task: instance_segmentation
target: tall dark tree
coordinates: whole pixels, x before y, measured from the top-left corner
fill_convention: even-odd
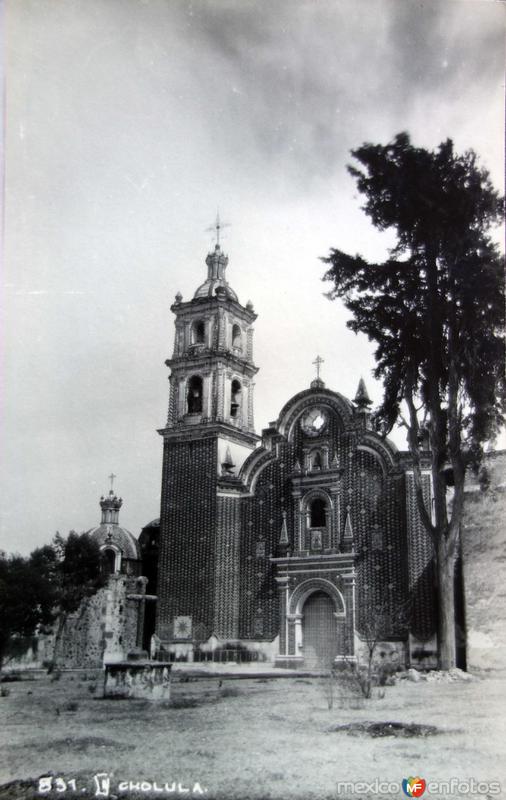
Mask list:
[[[375,376],[383,381],[384,397],[376,417],[380,428],[386,435],[399,420],[405,425],[413,464],[419,514],[433,541],[437,569],[439,606],[439,663],[444,670],[455,665],[454,570],[458,554],[466,469],[479,466],[485,442],[495,437],[504,420],[506,401],[504,366],[504,263],[490,236],[490,228],[502,219],[503,203],[473,151],[457,155],[450,139],[432,151],[414,147],[405,132],[386,145],[365,144],[351,153],[359,165],[348,168],[365,200],[364,210],[378,230],[394,229],[397,239],[388,259],[376,264],[333,248],[323,261],[329,266],[323,278],[333,282],[329,297],[342,299],[354,317],[347,324],[353,331],[365,333],[377,346]],[[420,442],[428,435],[432,474],[433,514],[424,504]],[[453,483],[452,502],[448,504],[448,475]]]
[[[17,555],[8,555],[0,552],[0,671],[3,664],[25,651],[27,645],[37,630],[52,623],[55,600],[55,593],[51,577],[55,561],[55,554],[51,547],[45,547],[36,551],[28,558]]]
[[[56,629],[53,662],[57,662],[60,644],[68,616],[78,610],[82,603],[104,585],[104,581],[98,544],[86,534],[78,534],[72,531],[66,539],[57,533],[51,544],[37,549],[28,557],[0,553],[0,665],[21,652],[23,643],[43,628],[51,626],[56,622]]]

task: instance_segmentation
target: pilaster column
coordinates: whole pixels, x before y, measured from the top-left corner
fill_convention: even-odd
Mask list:
[[[294,537],[294,543],[295,549],[301,550],[304,549],[302,545],[303,545],[301,529],[303,529],[302,521],[301,500],[301,493],[297,491],[292,493],[293,501]]]
[[[225,313],[223,308],[219,308],[218,313],[217,319],[218,327],[218,350],[224,350],[226,345],[226,324]]]
[[[253,397],[254,383],[252,380],[249,382],[248,391],[247,416],[247,427],[249,431],[254,431],[254,410]]]
[[[215,378],[216,384],[215,389],[217,397],[217,418],[222,421],[225,417],[225,373],[223,365],[218,364]]]
[[[211,418],[212,414],[212,375],[207,375],[203,377],[203,404],[202,408],[204,417]]]
[[[346,616],[344,625],[345,655],[354,656],[354,649],[355,629],[356,625],[355,618],[355,605],[356,577],[354,573],[343,576],[343,589],[346,611]]]
[[[192,322],[188,321],[184,323],[184,335],[183,348],[184,352],[188,351],[189,347],[191,343],[191,323]]]
[[[337,486],[331,486],[330,489],[331,501],[332,499],[333,512],[331,516],[330,539],[330,547],[333,549],[339,549],[340,514],[339,487]]]
[[[247,331],[246,340],[246,356],[249,361],[253,361],[253,337],[254,329],[250,326]]]
[[[279,577],[275,577],[279,592],[280,623],[279,634],[279,655],[288,655],[288,624],[287,620],[288,598],[289,581],[287,576],[281,576]]]
[[[289,629],[289,635],[288,640],[289,646],[289,650],[288,654],[298,656],[303,654],[302,620],[302,614],[288,614],[287,617]]]
[[[179,418],[183,417],[186,411],[186,381],[182,377],[178,383],[178,402],[179,412],[178,416]]]
[[[170,379],[170,386],[169,399],[167,421],[167,425],[171,425],[175,423],[177,419],[178,395],[178,385],[177,381],[173,375],[171,375],[169,381]]]

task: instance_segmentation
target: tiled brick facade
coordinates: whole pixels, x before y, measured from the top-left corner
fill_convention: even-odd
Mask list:
[[[157,621],[157,634],[163,640],[172,637],[171,625],[175,616],[188,615],[192,617],[195,635],[204,640],[213,632],[217,505],[216,489],[217,481],[216,470],[217,450],[215,438],[165,443],[161,508],[161,531],[158,588],[159,597]]]

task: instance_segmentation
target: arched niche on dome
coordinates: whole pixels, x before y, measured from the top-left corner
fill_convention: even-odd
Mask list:
[[[101,570],[104,575],[108,577],[110,575],[119,573],[121,569],[121,552],[117,546],[112,543],[108,542],[100,547],[100,556]]]

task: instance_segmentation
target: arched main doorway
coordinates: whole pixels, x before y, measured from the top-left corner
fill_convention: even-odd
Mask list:
[[[324,591],[318,590],[309,595],[304,604],[302,611],[302,633],[304,660],[305,667],[312,669],[329,669],[338,653],[338,637],[334,603],[331,597]]]

